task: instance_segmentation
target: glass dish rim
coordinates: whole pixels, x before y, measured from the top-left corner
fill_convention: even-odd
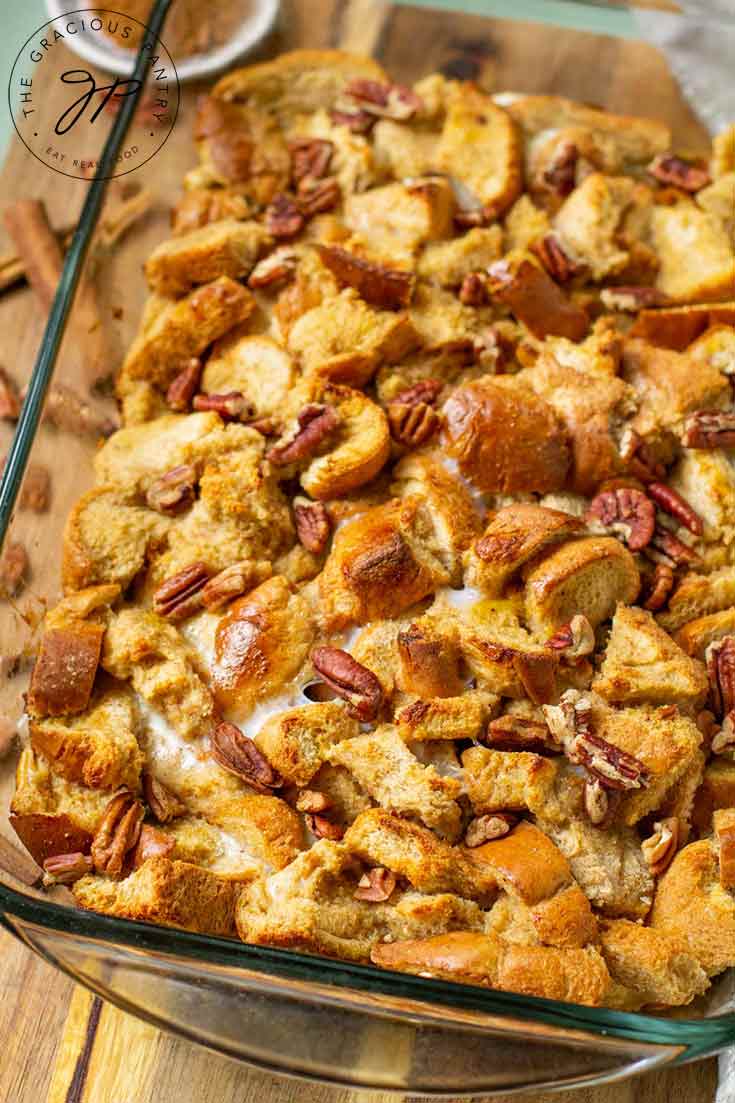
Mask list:
[[[428,1009],[442,1007],[522,1021],[642,1044],[685,1047],[677,1061],[711,1054],[735,1042],[735,1013],[727,1012],[702,1019],[668,1019],[637,1012],[627,1012],[566,1002],[380,969],[374,966],[294,950],[255,945],[155,924],[100,914],[28,895],[0,881],[0,921],[16,938],[20,934],[11,920],[108,944],[117,943],[134,950],[178,956],[188,962],[247,969],[282,982],[318,983],[320,988],[347,989],[362,994],[414,1000]]]

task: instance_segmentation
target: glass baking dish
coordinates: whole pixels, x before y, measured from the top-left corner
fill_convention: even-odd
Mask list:
[[[71,906],[65,890],[40,891],[35,867],[21,855],[5,815],[12,788],[13,754],[0,762],[0,867],[0,917],[5,927],[48,961],[123,1009],[203,1045],[265,1069],[348,1086],[425,1095],[471,1095],[597,1083],[708,1055],[735,1043],[732,978],[724,974],[699,1002],[668,1016],[614,1012],[405,975],[82,912]],[[664,54],[640,36],[660,17],[675,38],[676,4],[654,0],[639,5],[572,0],[517,0],[512,6],[499,0],[406,4],[285,0],[278,31],[259,50],[264,58],[294,47],[339,47],[373,54],[397,80],[408,83],[436,69],[495,91],[553,92],[622,112],[660,117],[673,127],[677,147],[696,152],[707,144],[707,127],[680,91]],[[75,499],[90,486],[96,428],[114,413],[106,375],[93,377],[78,350],[78,330],[66,337],[53,379],[84,400],[81,424],[43,422],[35,435],[30,461],[51,469],[52,499],[46,513],[17,508],[6,541],[23,543],[30,558],[30,581],[19,597],[0,603],[1,716],[13,726],[21,714],[35,640],[44,611],[60,597],[58,553],[65,518]],[[166,232],[165,196],[164,201],[96,264],[93,281],[111,364],[118,363],[136,328],[145,293],[138,266]],[[38,309],[30,290],[15,290],[0,299],[0,322],[7,341],[3,358],[20,387],[27,383],[41,330]],[[136,184],[175,194],[194,156],[189,130],[191,101],[184,100],[176,133],[156,158],[137,173]],[[85,195],[83,182],[40,184],[53,224],[62,226]],[[2,421],[0,448],[8,450],[13,425]]]

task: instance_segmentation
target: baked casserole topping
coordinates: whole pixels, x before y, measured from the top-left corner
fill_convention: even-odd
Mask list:
[[[199,158],[172,213],[172,235],[144,266],[151,297],[116,382],[123,424],[96,452],[96,485],[77,502],[64,530],[62,602],[48,613],[27,699],[28,729],[10,815],[17,833],[52,882],[67,883],[81,908],[537,996],[629,1009],[686,1005],[735,959],[735,364],[735,127],[705,159],[680,155],[664,123],[617,116],[557,97],[491,94],[433,74],[411,88],[393,83],[375,62],[335,52],[300,52],[229,74],[199,104],[195,132]]]

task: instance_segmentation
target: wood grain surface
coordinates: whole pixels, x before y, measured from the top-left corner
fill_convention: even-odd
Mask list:
[[[5,934],[0,934],[0,1103],[269,1103],[389,1100],[389,1096],[333,1090],[252,1071],[166,1035],[99,1001]],[[516,23],[399,8],[372,0],[285,0],[282,27],[267,46],[267,53],[300,45],[337,46],[375,54],[394,75],[407,82],[439,67],[452,76],[475,79],[489,89],[554,91],[624,112],[657,115],[672,125],[679,145],[695,150],[707,142],[704,131],[680,95],[662,59],[647,45]],[[199,88],[187,86],[176,130],[162,152],[136,174],[136,182],[158,193],[157,207],[94,272],[109,367],[113,372],[137,323],[145,292],[139,266],[154,244],[165,236],[169,206],[194,155],[190,134],[193,107]],[[0,655],[19,654],[30,639],[42,604],[58,595],[58,540],[66,511],[84,487],[84,479],[61,478],[60,467],[88,468],[91,444],[43,429],[35,458],[51,464],[54,483],[54,510],[46,516],[20,515],[21,534],[31,553],[32,582],[25,599],[0,616]],[[716,1085],[716,1063],[712,1060],[602,1088],[533,1097],[539,1103],[713,1103]],[[43,198],[54,226],[66,226],[83,201],[86,185],[43,169],[15,139],[0,177],[0,207],[21,196]],[[21,287],[0,297],[1,359],[21,387],[28,381],[45,318],[30,290]],[[78,348],[67,338],[56,377],[90,394]],[[20,715],[22,678],[2,692],[0,704],[6,717]],[[11,763],[0,764],[0,802],[5,809],[11,786]],[[8,448],[9,431],[1,428],[0,453]]]

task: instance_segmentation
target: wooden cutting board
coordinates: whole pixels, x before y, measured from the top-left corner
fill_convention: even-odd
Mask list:
[[[338,1092],[252,1071],[166,1035],[99,1001],[3,933],[0,937],[0,1103],[225,1103],[255,1100],[266,1103],[385,1100],[395,1097]],[[303,43],[375,53],[390,71],[406,82],[440,67],[453,76],[476,79],[491,90],[555,91],[626,113],[646,112],[670,122],[680,146],[701,148],[707,137],[675,87],[662,60],[644,45],[561,30],[538,29],[516,22],[489,21],[445,12],[436,14],[361,0],[285,0],[283,25],[270,49],[288,49]],[[160,204],[143,225],[137,227],[95,276],[110,365],[113,370],[135,327],[145,293],[139,266],[152,246],[166,234],[167,206],[178,193],[181,174],[192,164],[191,121],[197,87],[185,89],[179,121],[163,152],[136,174],[138,181],[157,192]],[[717,1063],[710,1061],[604,1088],[534,1098],[541,1103],[713,1103]],[[0,176],[0,205],[22,196],[43,198],[56,228],[67,224],[82,203],[86,184],[44,170],[15,138]],[[22,386],[28,378],[45,320],[30,290],[22,287],[0,297],[0,331],[3,335],[2,361]],[[59,527],[44,518],[31,543],[32,565],[38,590],[52,598],[56,579]],[[61,379],[85,386],[75,351],[66,344]],[[75,442],[64,440],[63,463],[84,462]],[[0,431],[0,449],[8,448],[7,429]],[[17,620],[10,630],[18,633],[23,625]],[[65,494],[61,479],[55,492]]]

